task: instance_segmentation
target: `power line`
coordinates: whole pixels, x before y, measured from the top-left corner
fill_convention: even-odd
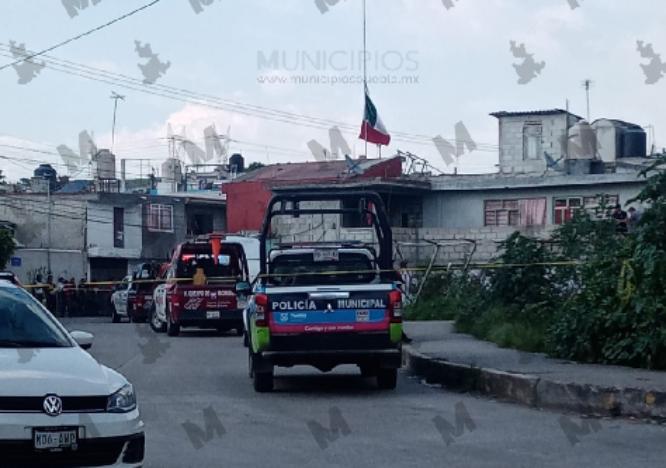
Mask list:
[[[57,71],[91,80],[105,83],[144,93],[179,101],[200,105],[274,121],[290,124],[296,124],[309,127],[326,129],[335,126],[350,133],[357,131],[357,126],[339,121],[283,111],[221,98],[216,96],[195,92],[185,89],[158,84],[154,84],[148,87],[139,79],[49,56],[44,56],[48,67]],[[406,133],[397,131],[393,131],[396,140],[417,144],[429,146],[433,144],[431,136]],[[495,152],[499,148],[496,144],[474,142],[479,151]],[[458,140],[453,137],[446,140],[456,143],[471,143],[471,140]],[[6,44],[0,43],[3,47],[8,48]]]
[[[30,54],[20,59],[2,66],[0,66],[0,71],[1,71],[7,68],[32,59],[47,53],[99,31],[136,14],[160,2],[162,0],[154,0],[149,3],[99,26],[78,35],[35,53]]]

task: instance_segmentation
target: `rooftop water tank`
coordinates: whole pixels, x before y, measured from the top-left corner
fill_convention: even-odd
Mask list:
[[[647,139],[646,132],[640,127],[636,126],[626,127],[624,134],[622,152],[622,157],[645,157],[647,153]]]
[[[98,151],[95,155],[93,159],[96,164],[96,177],[99,179],[116,179],[116,159],[114,154],[107,149],[103,149]]]
[[[235,172],[238,173],[244,172],[245,169],[244,164],[244,159],[242,155],[237,153],[232,155],[229,159],[229,163],[230,169],[233,172],[235,166]]]
[[[175,158],[168,158],[162,165],[162,182],[181,183],[183,170],[181,161]]]
[[[597,151],[597,141],[594,129],[590,125],[587,121],[582,120],[569,128],[568,137],[567,159],[581,159],[590,160],[595,158]]]

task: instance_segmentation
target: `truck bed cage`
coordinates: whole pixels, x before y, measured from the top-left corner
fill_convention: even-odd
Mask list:
[[[302,191],[276,194],[270,201],[268,205],[259,238],[260,244],[260,274],[267,274],[267,257],[266,244],[269,236],[272,219],[277,216],[295,215],[342,214],[349,213],[367,215],[371,220],[378,240],[379,250],[377,261],[380,270],[384,271],[393,269],[392,248],[393,250],[392,233],[382,198],[377,192],[367,191],[351,191],[347,189],[332,189],[325,192],[311,191]],[[359,209],[341,208],[312,208],[302,209],[298,208],[299,202],[338,201],[343,202],[346,201],[359,201]],[[338,241],[334,245],[362,246],[361,243]],[[331,242],[310,243],[310,247],[331,245]],[[362,202],[374,205],[374,212],[364,207]],[[286,204],[292,202],[292,208],[287,209]],[[303,245],[304,243],[293,243]]]

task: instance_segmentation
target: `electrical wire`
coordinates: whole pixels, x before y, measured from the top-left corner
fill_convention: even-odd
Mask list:
[[[1,71],[7,68],[32,59],[47,53],[90,35],[136,14],[159,3],[162,0],[153,0],[153,1],[108,22],[85,32],[49,47],[38,52],[29,54],[22,58],[13,62],[0,66],[0,71]]]
[[[339,121],[283,111],[221,98],[216,96],[195,92],[182,88],[177,88],[160,84],[146,85],[140,80],[135,78],[49,56],[44,56],[48,68],[68,74],[123,87],[127,89],[171,99],[238,113],[255,117],[286,123],[318,128],[329,128],[335,126],[349,133],[357,131],[357,126]],[[392,130],[395,140],[411,143],[431,146],[433,142],[431,136],[406,133]],[[496,152],[498,148],[496,144],[482,143],[448,137],[447,141],[457,144],[469,144],[474,143],[479,151]],[[0,43],[2,47],[7,48],[6,44]]]

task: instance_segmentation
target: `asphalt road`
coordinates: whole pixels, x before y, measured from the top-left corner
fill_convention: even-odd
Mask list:
[[[625,420],[582,420],[576,416],[539,411],[428,386],[401,372],[396,391],[378,391],[370,379],[362,379],[355,367],[342,367],[327,375],[307,367],[276,370],[276,392],[269,394],[255,394],[247,374],[247,354],[240,337],[218,336],[206,331],[186,331],[178,339],[154,334],[147,325],[105,323],[95,319],[74,319],[66,322],[67,328],[89,331],[96,335],[91,352],[99,361],[123,373],[135,386],[146,427],[147,450],[145,467],[257,467],[319,467],[328,466],[351,467],[574,467],[666,467],[666,426]]]

